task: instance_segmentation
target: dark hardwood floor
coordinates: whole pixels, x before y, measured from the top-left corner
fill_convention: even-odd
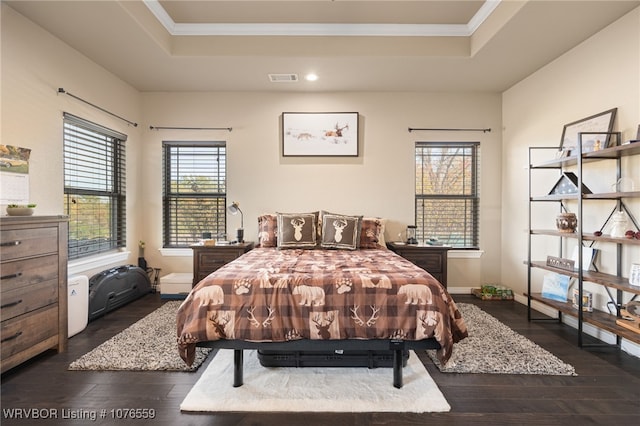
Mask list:
[[[186,414],[180,412],[179,406],[212,357],[196,373],[162,372],[104,372],[66,371],[69,363],[155,309],[162,303],[158,294],[151,294],[90,323],[84,331],[69,340],[69,350],[62,354],[48,352],[2,375],[1,392],[2,414],[1,425],[91,424],[218,425],[372,425],[547,425],[640,425],[640,360],[614,348],[578,348],[576,331],[570,327],[555,323],[527,322],[526,307],[515,302],[484,302],[469,296],[455,295],[455,301],[474,303],[515,330],[539,344],[576,368],[578,377],[554,376],[468,374],[441,374],[426,356],[420,357],[452,407],[450,413],[418,414],[296,414],[288,413],[266,414]],[[12,420],[7,418],[7,411],[14,408],[54,409],[60,418],[64,410],[73,410],[81,416],[85,412],[126,408],[155,410],[155,418],[151,420],[115,420],[108,417],[103,420]]]

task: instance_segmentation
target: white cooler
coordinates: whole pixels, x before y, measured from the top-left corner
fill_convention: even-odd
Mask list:
[[[85,329],[88,323],[88,318],[89,280],[87,276],[81,275],[73,276],[68,279],[68,337],[71,337]]]
[[[193,273],[171,273],[160,278],[160,290],[162,299],[184,299],[192,289]]]

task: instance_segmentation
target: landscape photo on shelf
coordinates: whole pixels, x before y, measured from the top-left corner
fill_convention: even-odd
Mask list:
[[[565,275],[549,272],[549,273],[544,274],[541,297],[561,302],[567,302],[570,277]]]

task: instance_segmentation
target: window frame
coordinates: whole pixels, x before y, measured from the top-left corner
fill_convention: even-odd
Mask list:
[[[162,245],[164,249],[176,249],[187,248],[196,243],[203,238],[202,232],[210,232],[213,238],[217,236],[226,235],[226,220],[227,202],[226,198],[227,178],[226,166],[227,158],[226,141],[183,141],[169,140],[162,142],[163,172],[162,180],[163,184],[162,195],[163,238]],[[182,148],[188,150],[197,148],[206,149],[210,148],[217,151],[218,175],[217,186],[222,189],[216,192],[212,191],[207,191],[197,194],[192,192],[171,190],[180,187],[172,185],[172,168],[180,165],[175,163],[172,150],[178,150]],[[178,224],[179,218],[174,215],[178,205],[182,200],[186,203],[192,202],[197,199],[203,201],[210,200],[214,202],[218,219],[213,221],[213,226],[201,225],[199,231],[189,239],[178,229],[182,225]],[[222,158],[223,167],[218,166]],[[178,162],[181,154],[178,152]],[[222,170],[222,176],[220,179],[220,170]]]
[[[126,247],[126,135],[69,113],[64,112],[63,117],[63,166],[64,192],[63,203],[66,214],[69,218],[68,243],[68,259],[73,260],[93,256]],[[80,205],[98,205],[90,202],[90,197],[98,197],[109,202],[108,215],[108,238],[99,238],[106,226],[92,226],[94,231],[100,231],[89,238],[83,239],[79,238],[81,225],[88,223],[82,218],[78,209],[71,206],[78,206],[79,198],[85,198],[89,201]]]
[[[415,190],[414,205],[415,223],[417,227],[415,236],[420,242],[434,236],[439,239],[439,243],[445,244],[457,249],[479,249],[480,199],[480,141],[445,142],[439,141],[416,141],[414,155],[415,165],[414,184]],[[470,169],[471,177],[471,182],[468,194],[452,193],[424,194],[419,187],[419,165],[422,161],[425,148],[429,149],[446,148],[452,148],[471,149]],[[425,200],[432,201],[463,201],[466,213],[467,205],[470,212],[463,215],[465,216],[462,243],[457,244],[443,237],[436,232],[428,236],[429,231],[418,225],[425,222],[419,218],[428,217],[428,213],[423,210],[427,207],[423,204]]]

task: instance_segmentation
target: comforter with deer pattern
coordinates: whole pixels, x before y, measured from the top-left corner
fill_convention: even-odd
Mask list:
[[[222,267],[199,282],[180,306],[177,315],[177,333],[180,355],[189,366],[194,362],[196,342],[226,339],[259,342],[280,342],[303,339],[386,339],[417,340],[435,338],[441,346],[437,354],[444,365],[451,355],[453,344],[467,336],[467,329],[460,312],[445,288],[429,273],[391,251],[384,249],[354,250],[317,250],[256,248]]]

